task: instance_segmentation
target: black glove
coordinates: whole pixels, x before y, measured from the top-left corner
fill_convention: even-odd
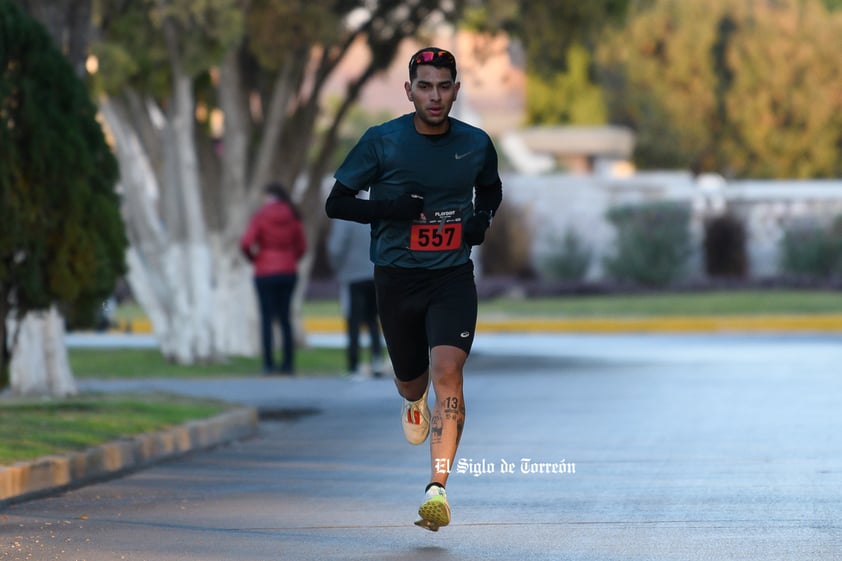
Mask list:
[[[478,211],[465,221],[463,228],[463,238],[466,243],[471,246],[481,245],[484,241],[485,233],[491,222],[491,215],[486,211]]]
[[[423,210],[423,198],[419,195],[403,194],[395,199],[387,201],[382,201],[384,204],[384,217],[389,219],[410,220],[418,219]]]

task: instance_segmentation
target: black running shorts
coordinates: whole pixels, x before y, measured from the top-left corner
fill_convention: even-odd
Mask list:
[[[383,333],[396,376],[400,381],[409,381],[423,374],[429,366],[429,353],[431,348],[442,345],[455,346],[469,353],[473,342],[477,316],[477,295],[472,261],[462,265],[444,269],[416,269],[375,266],[375,275],[378,307]]]

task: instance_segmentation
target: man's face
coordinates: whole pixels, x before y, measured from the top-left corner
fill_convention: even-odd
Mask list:
[[[460,84],[452,80],[449,68],[438,68],[431,65],[420,65],[417,69],[417,76],[412,83],[406,82],[405,87],[408,99],[413,102],[416,112],[415,123],[417,131],[423,134],[439,134],[447,131],[448,125],[447,117],[457,96]]]

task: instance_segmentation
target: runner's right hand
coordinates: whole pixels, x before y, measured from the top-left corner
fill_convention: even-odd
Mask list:
[[[420,195],[408,194],[403,194],[396,199],[388,201],[386,216],[387,218],[405,220],[413,220],[419,218],[423,210],[423,199]]]

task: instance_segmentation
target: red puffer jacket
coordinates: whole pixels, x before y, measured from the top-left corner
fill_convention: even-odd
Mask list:
[[[240,250],[254,264],[254,276],[265,276],[277,274],[297,273],[297,263],[306,250],[306,241],[302,223],[288,204],[281,201],[273,201],[267,203],[255,213],[240,241]]]

